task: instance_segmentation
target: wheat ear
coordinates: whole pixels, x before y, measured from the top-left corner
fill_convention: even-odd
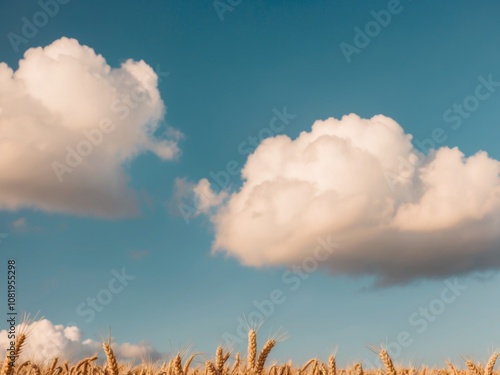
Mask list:
[[[457,369],[456,369],[450,361],[448,361],[446,362],[451,371],[452,375],[458,375]]]
[[[328,365],[328,375],[336,375],[336,361],[335,356],[331,355],[329,356]]]
[[[205,364],[206,372],[209,375],[217,375],[216,369],[212,362],[211,361],[207,361]]]
[[[491,356],[486,366],[485,375],[493,375],[493,372],[495,364],[499,354],[496,352],[494,352]]]
[[[274,339],[269,339],[265,344],[260,353],[257,362],[256,369],[255,371],[256,375],[260,375],[262,372],[264,368],[265,362],[273,347],[275,346],[276,342]]]
[[[51,364],[48,369],[47,374],[50,375],[54,372],[54,368],[55,369],[59,358],[57,357],[55,358],[54,358]]]
[[[22,333],[20,333],[17,338],[16,341],[14,348],[14,361],[11,359],[9,355],[5,358],[2,369],[2,375],[12,375],[14,371],[14,369],[13,362],[18,360],[18,359],[23,348],[26,340],[26,334]]]
[[[301,373],[305,372],[308,367],[313,363],[316,363],[317,361],[317,359],[315,358],[311,358],[309,361],[304,364],[300,370]]]
[[[107,360],[109,375],[118,375],[118,367],[116,359],[114,354],[109,343],[103,342],[103,347]]]
[[[31,368],[33,369],[34,375],[41,375],[41,371],[38,365],[37,365],[33,363],[31,363]]]
[[[320,369],[320,374],[323,375],[328,375],[328,371],[326,365],[323,363],[321,361],[319,365]]]
[[[234,373],[239,369],[240,363],[240,355],[238,351],[235,356],[235,360],[231,371],[230,374],[232,375],[236,374]]]
[[[397,373],[395,369],[392,361],[386,350],[382,348],[379,352],[379,356],[386,369],[386,374],[389,375],[397,375]]]
[[[249,370],[254,369],[255,365],[256,354],[257,348],[256,332],[253,329],[248,332],[248,349],[247,366]]]
[[[355,374],[358,375],[364,375],[364,373],[361,363],[356,363],[354,366]]]
[[[181,358],[180,354],[177,354],[174,360],[174,369],[175,375],[183,375],[183,371],[182,367]]]
[[[469,360],[466,361],[466,366],[467,366],[470,372],[472,372],[473,375],[482,375],[480,370],[479,369],[474,363],[473,361]]]
[[[220,346],[219,346],[216,351],[215,363],[215,367],[219,375],[222,375],[224,367],[224,357],[223,348]]]
[[[193,360],[197,354],[198,353],[193,353],[188,359],[185,363],[183,370],[184,375],[187,375],[189,370],[189,368]]]

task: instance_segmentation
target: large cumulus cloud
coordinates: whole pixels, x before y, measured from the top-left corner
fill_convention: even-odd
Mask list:
[[[109,217],[128,215],[136,211],[135,193],[128,187],[127,165],[141,153],[152,152],[163,160],[173,159],[179,152],[177,144],[180,133],[172,129],[160,137],[154,136],[166,111],[157,87],[159,77],[155,71],[143,61],[126,60],[117,68],[111,68],[103,57],[90,48],[79,44],[77,40],[62,38],[43,48],[39,47],[27,50],[16,71],[0,61],[0,209],[12,210],[27,207],[50,211]]]
[[[374,275],[380,285],[399,283],[427,277],[435,278],[500,266],[500,162],[491,158],[483,151],[466,158],[458,148],[440,148],[425,156],[412,146],[411,137],[393,119],[380,115],[365,120],[351,113],[340,120],[332,118],[314,123],[310,131],[304,131],[295,140],[283,135],[266,139],[248,158],[242,172],[243,186],[220,202],[211,194],[199,195],[207,189],[207,180],[202,180],[194,192],[199,202],[209,201],[219,203],[216,210],[209,213],[215,228],[214,252],[223,252],[240,260],[242,264],[258,267],[294,264],[313,254],[318,238],[331,236],[342,244],[322,265],[334,274]]]

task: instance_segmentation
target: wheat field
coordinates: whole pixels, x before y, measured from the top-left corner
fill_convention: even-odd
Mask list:
[[[250,330],[248,334],[248,346],[246,358],[242,358],[239,353],[233,354],[219,346],[216,350],[214,360],[208,359],[206,355],[199,353],[188,354],[178,353],[170,359],[153,363],[143,363],[136,365],[119,363],[112,349],[110,340],[103,342],[102,346],[105,357],[102,366],[97,363],[99,359],[97,355],[83,359],[76,363],[70,365],[68,361],[60,361],[59,358],[47,359],[47,365],[38,364],[28,360],[21,363],[16,363],[28,338],[26,334],[22,333],[16,338],[14,366],[8,356],[3,361],[0,375],[499,375],[493,370],[499,353],[494,352],[486,364],[476,363],[469,359],[464,359],[465,370],[458,368],[450,362],[446,362],[446,368],[430,368],[425,366],[402,368],[395,366],[386,349],[371,347],[377,353],[383,366],[382,368],[365,370],[359,362],[355,363],[347,368],[336,368],[336,355],[330,355],[326,364],[316,358],[311,359],[302,365],[296,365],[291,362],[267,364],[268,356],[277,343],[275,339],[268,339],[259,351],[257,343],[257,336],[255,330]]]

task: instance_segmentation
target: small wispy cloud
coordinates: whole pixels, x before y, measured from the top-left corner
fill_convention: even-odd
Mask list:
[[[10,224],[10,227],[14,230],[19,231],[23,231],[27,229],[27,219],[24,217],[22,217],[14,221]]]
[[[135,260],[140,260],[145,258],[150,255],[150,251],[145,249],[143,250],[133,250],[129,251],[129,257]]]

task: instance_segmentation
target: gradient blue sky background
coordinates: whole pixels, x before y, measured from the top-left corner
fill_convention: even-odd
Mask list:
[[[272,358],[302,361],[314,356],[324,358],[338,345],[338,360],[343,364],[374,357],[365,345],[395,341],[400,331],[409,331],[413,343],[399,354],[397,361],[421,361],[441,365],[448,357],[458,361],[461,354],[483,360],[499,342],[498,276],[490,272],[485,282],[473,275],[459,276],[459,282],[468,288],[421,334],[408,321],[411,314],[428,305],[446,286],[443,280],[425,280],[388,288],[370,289],[371,278],[332,277],[321,271],[315,272],[293,292],[281,279],[285,268],[254,269],[241,266],[235,259],[209,254],[214,230],[204,217],[185,222],[172,203],[175,177],[195,181],[209,177],[209,172],[223,170],[227,162],[235,159],[243,166],[246,157],[238,153],[237,145],[269,124],[274,108],[285,108],[296,116],[283,132],[292,137],[309,128],[315,120],[355,113],[368,118],[379,113],[391,117],[418,140],[429,138],[435,127],[442,127],[448,136],[445,145],[458,147],[468,155],[484,149],[492,158],[500,159],[499,142],[500,92],[495,92],[455,131],[443,119],[444,111],[474,92],[479,76],[500,77],[500,4],[495,1],[401,1],[402,11],[348,64],[339,47],[340,42],[353,43],[354,27],[362,27],[373,18],[369,11],[387,8],[387,2],[315,1],[244,1],[220,20],[210,1],[105,2],[72,0],[16,54],[8,40],[7,32],[20,33],[21,18],[40,10],[36,2],[3,2],[0,6],[0,60],[15,69],[26,48],[48,45],[63,36],[74,38],[103,55],[113,68],[129,58],[143,61],[170,74],[158,85],[167,110],[163,126],[172,125],[186,136],[178,143],[183,153],[175,162],[164,162],[147,153],[130,163],[130,186],[143,193],[140,216],[125,219],[107,220],[26,209],[12,211],[0,210],[0,232],[10,234],[0,244],[2,264],[13,256],[18,262],[19,308],[32,313],[39,312],[55,324],[77,324],[87,337],[96,338],[110,326],[117,342],[148,340],[162,354],[192,344],[194,350],[212,354],[226,332],[235,333],[239,317],[255,310],[251,301],[267,299],[273,289],[283,289],[287,298],[261,326],[261,340],[281,327],[290,338],[279,344]],[[112,270],[124,268],[136,278],[89,324],[75,309],[86,297],[95,296],[110,281]],[[16,229],[12,223],[23,218],[26,225]],[[232,181],[237,187],[242,181],[234,176]],[[237,349],[245,351],[245,343]]]

